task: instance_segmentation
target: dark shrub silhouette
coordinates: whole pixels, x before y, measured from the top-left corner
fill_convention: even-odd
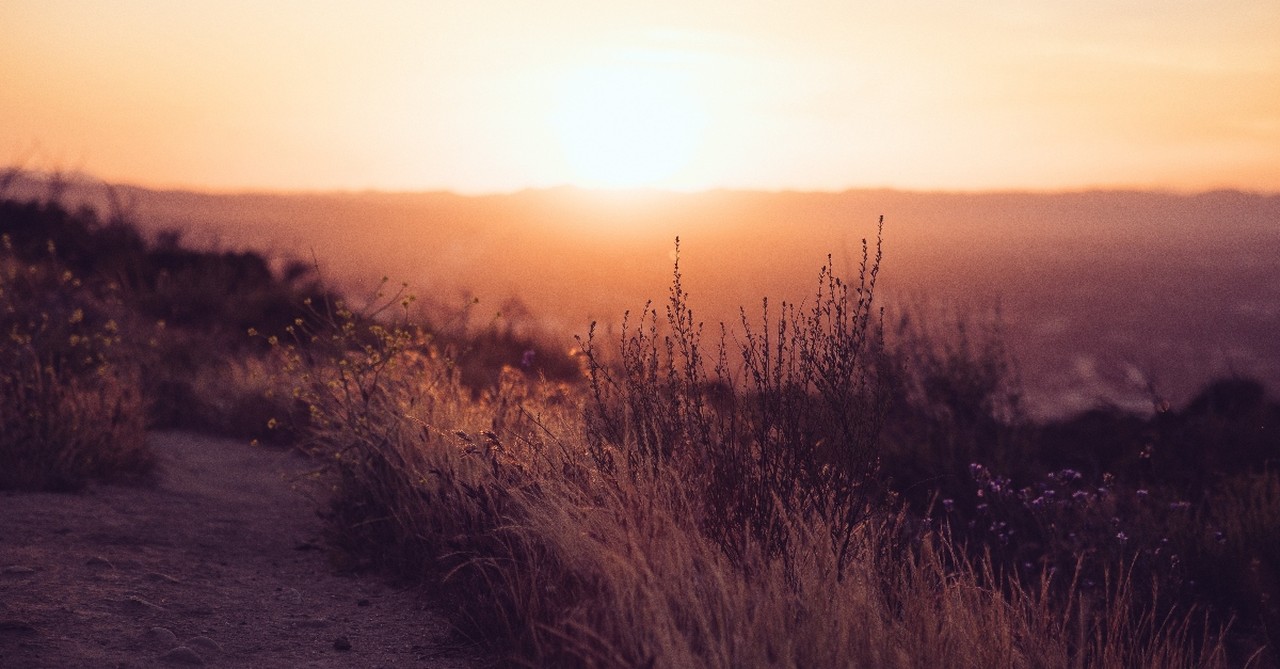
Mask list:
[[[1169,454],[1163,461],[1175,473],[1193,483],[1205,486],[1213,476],[1259,470],[1269,464],[1280,462],[1280,404],[1267,401],[1266,388],[1254,379],[1234,377],[1213,381],[1191,400],[1183,411],[1165,421],[1163,429]]]

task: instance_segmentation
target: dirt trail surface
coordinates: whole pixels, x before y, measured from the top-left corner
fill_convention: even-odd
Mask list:
[[[464,647],[450,644],[447,623],[419,591],[394,589],[375,576],[337,576],[320,541],[321,524],[312,501],[300,492],[300,475],[310,467],[305,458],[283,451],[186,433],[161,433],[151,439],[163,463],[158,485],[150,488],[95,486],[80,494],[0,493],[0,667],[413,667],[447,669],[479,666]]]

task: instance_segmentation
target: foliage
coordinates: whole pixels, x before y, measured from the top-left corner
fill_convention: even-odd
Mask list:
[[[667,303],[624,318],[616,352],[591,329],[576,360],[511,325],[442,333],[414,314],[406,291],[378,292],[360,309],[325,289],[306,264],[270,262],[258,253],[187,249],[175,233],[146,241],[128,221],[42,202],[0,201],[0,327],[0,487],[73,489],[90,479],[143,479],[153,462],[142,441],[146,421],[298,444],[318,459],[332,494],[325,509],[337,564],[344,569],[375,567],[406,579],[433,579],[454,602],[455,625],[477,639],[494,640],[522,664],[549,666],[1217,666],[1275,663],[1264,647],[1278,643],[1280,484],[1276,471],[1280,407],[1251,379],[1218,380],[1180,411],[1164,406],[1148,417],[1105,408],[1037,425],[1021,413],[1015,364],[1001,341],[999,318],[963,313],[932,323],[918,310],[887,327],[874,293],[882,257],[879,233],[852,279],[822,267],[812,303],[772,305],[708,335],[692,311],[677,258]]]
[[[0,393],[0,488],[70,490],[82,487],[89,479],[140,480],[150,473],[154,462],[144,443],[144,423],[137,370],[121,352],[121,329],[118,305],[112,293],[97,294],[53,258],[57,247],[48,243],[49,256],[42,263],[21,260],[9,236],[0,234]]]
[[[457,367],[414,325],[374,326],[347,311],[339,312],[327,359],[285,342],[277,344],[285,361],[300,372],[299,392],[312,416],[308,444],[327,466],[334,493],[327,517],[349,567],[377,566],[406,577],[433,579],[455,599],[455,624],[476,638],[496,640],[523,665],[572,667],[799,666],[1227,666],[1227,651],[1216,628],[1188,609],[1153,606],[1142,574],[1113,561],[1090,586],[1085,564],[1064,572],[1005,570],[1005,556],[972,552],[980,545],[902,507],[877,474],[876,457],[891,446],[878,431],[895,362],[880,336],[870,293],[874,264],[847,290],[826,271],[812,311],[784,307],[777,322],[745,323],[735,350],[726,329],[709,355],[680,282],[677,264],[665,320],[650,307],[624,329],[616,359],[607,359],[594,337],[583,341],[586,387],[538,380],[508,368],[497,387],[474,398],[464,391]],[[741,358],[740,385],[729,372],[733,352]],[[1056,559],[1069,546],[1046,546]]]
[[[612,373],[592,334],[583,344],[592,391],[590,444],[598,465],[611,470],[615,453],[620,453],[630,470],[654,476],[673,472],[690,486],[706,491],[700,518],[705,532],[733,559],[741,562],[755,544],[794,568],[791,522],[816,520],[828,528],[841,573],[852,554],[853,533],[877,495],[875,446],[887,399],[878,378],[885,361],[872,297],[881,257],[879,239],[872,261],[865,241],[858,283],[849,285],[828,266],[821,269],[815,304],[807,311],[785,302],[773,323],[764,301],[760,326],[753,327],[744,311],[739,347],[728,347],[724,328],[712,362],[704,358],[703,325],[695,320],[682,284],[678,257],[662,335],[656,310],[647,305],[634,329],[624,320],[618,374]],[[745,388],[735,387],[732,356],[744,371]]]

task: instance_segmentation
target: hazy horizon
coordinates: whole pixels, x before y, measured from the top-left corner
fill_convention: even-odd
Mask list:
[[[1146,193],[1164,195],[1189,196],[1228,192],[1267,197],[1280,195],[1280,184],[1273,188],[1256,188],[1233,186],[1201,187],[1153,186],[1109,184],[1030,188],[1001,187],[947,188],[924,188],[852,185],[836,188],[763,188],[716,186],[692,189],[656,186],[612,187],[563,183],[478,192],[446,188],[314,187],[291,188],[202,186],[197,184],[161,183],[156,184],[124,180],[111,180],[93,172],[55,167],[41,168],[17,164],[0,165],[0,170],[23,174],[46,183],[59,180],[76,187],[131,189],[164,193],[218,196],[286,196],[443,195],[471,198],[514,196],[529,193],[571,191],[590,197],[613,199],[631,199],[652,196],[713,195],[718,193],[788,195],[834,195],[875,192],[928,195],[1065,195],[1095,193]]]

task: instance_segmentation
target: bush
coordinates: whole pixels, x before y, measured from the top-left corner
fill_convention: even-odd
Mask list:
[[[742,559],[752,546],[761,546],[769,556],[793,563],[789,523],[797,519],[821,521],[829,530],[839,566],[852,559],[853,533],[879,495],[876,445],[888,398],[880,378],[886,363],[873,294],[882,253],[878,239],[873,259],[865,241],[858,281],[850,285],[836,275],[829,264],[820,271],[816,301],[808,311],[785,302],[772,322],[766,300],[758,327],[743,312],[741,345],[729,348],[725,325],[713,360],[704,359],[703,324],[696,321],[681,283],[678,255],[662,335],[657,311],[647,305],[634,329],[624,320],[617,374],[613,372],[591,336],[584,344],[592,390],[591,448],[601,466],[612,468],[612,453],[619,453],[631,470],[654,475],[669,468],[688,485],[703,491],[702,528],[731,558]],[[734,381],[740,364],[743,387]]]
[[[121,328],[118,305],[111,295],[97,295],[51,258],[39,263],[20,260],[8,235],[4,235],[0,252],[0,413],[0,488],[67,490],[82,487],[89,479],[138,480],[147,477],[155,463],[145,444],[144,413],[137,371],[121,354]]]

